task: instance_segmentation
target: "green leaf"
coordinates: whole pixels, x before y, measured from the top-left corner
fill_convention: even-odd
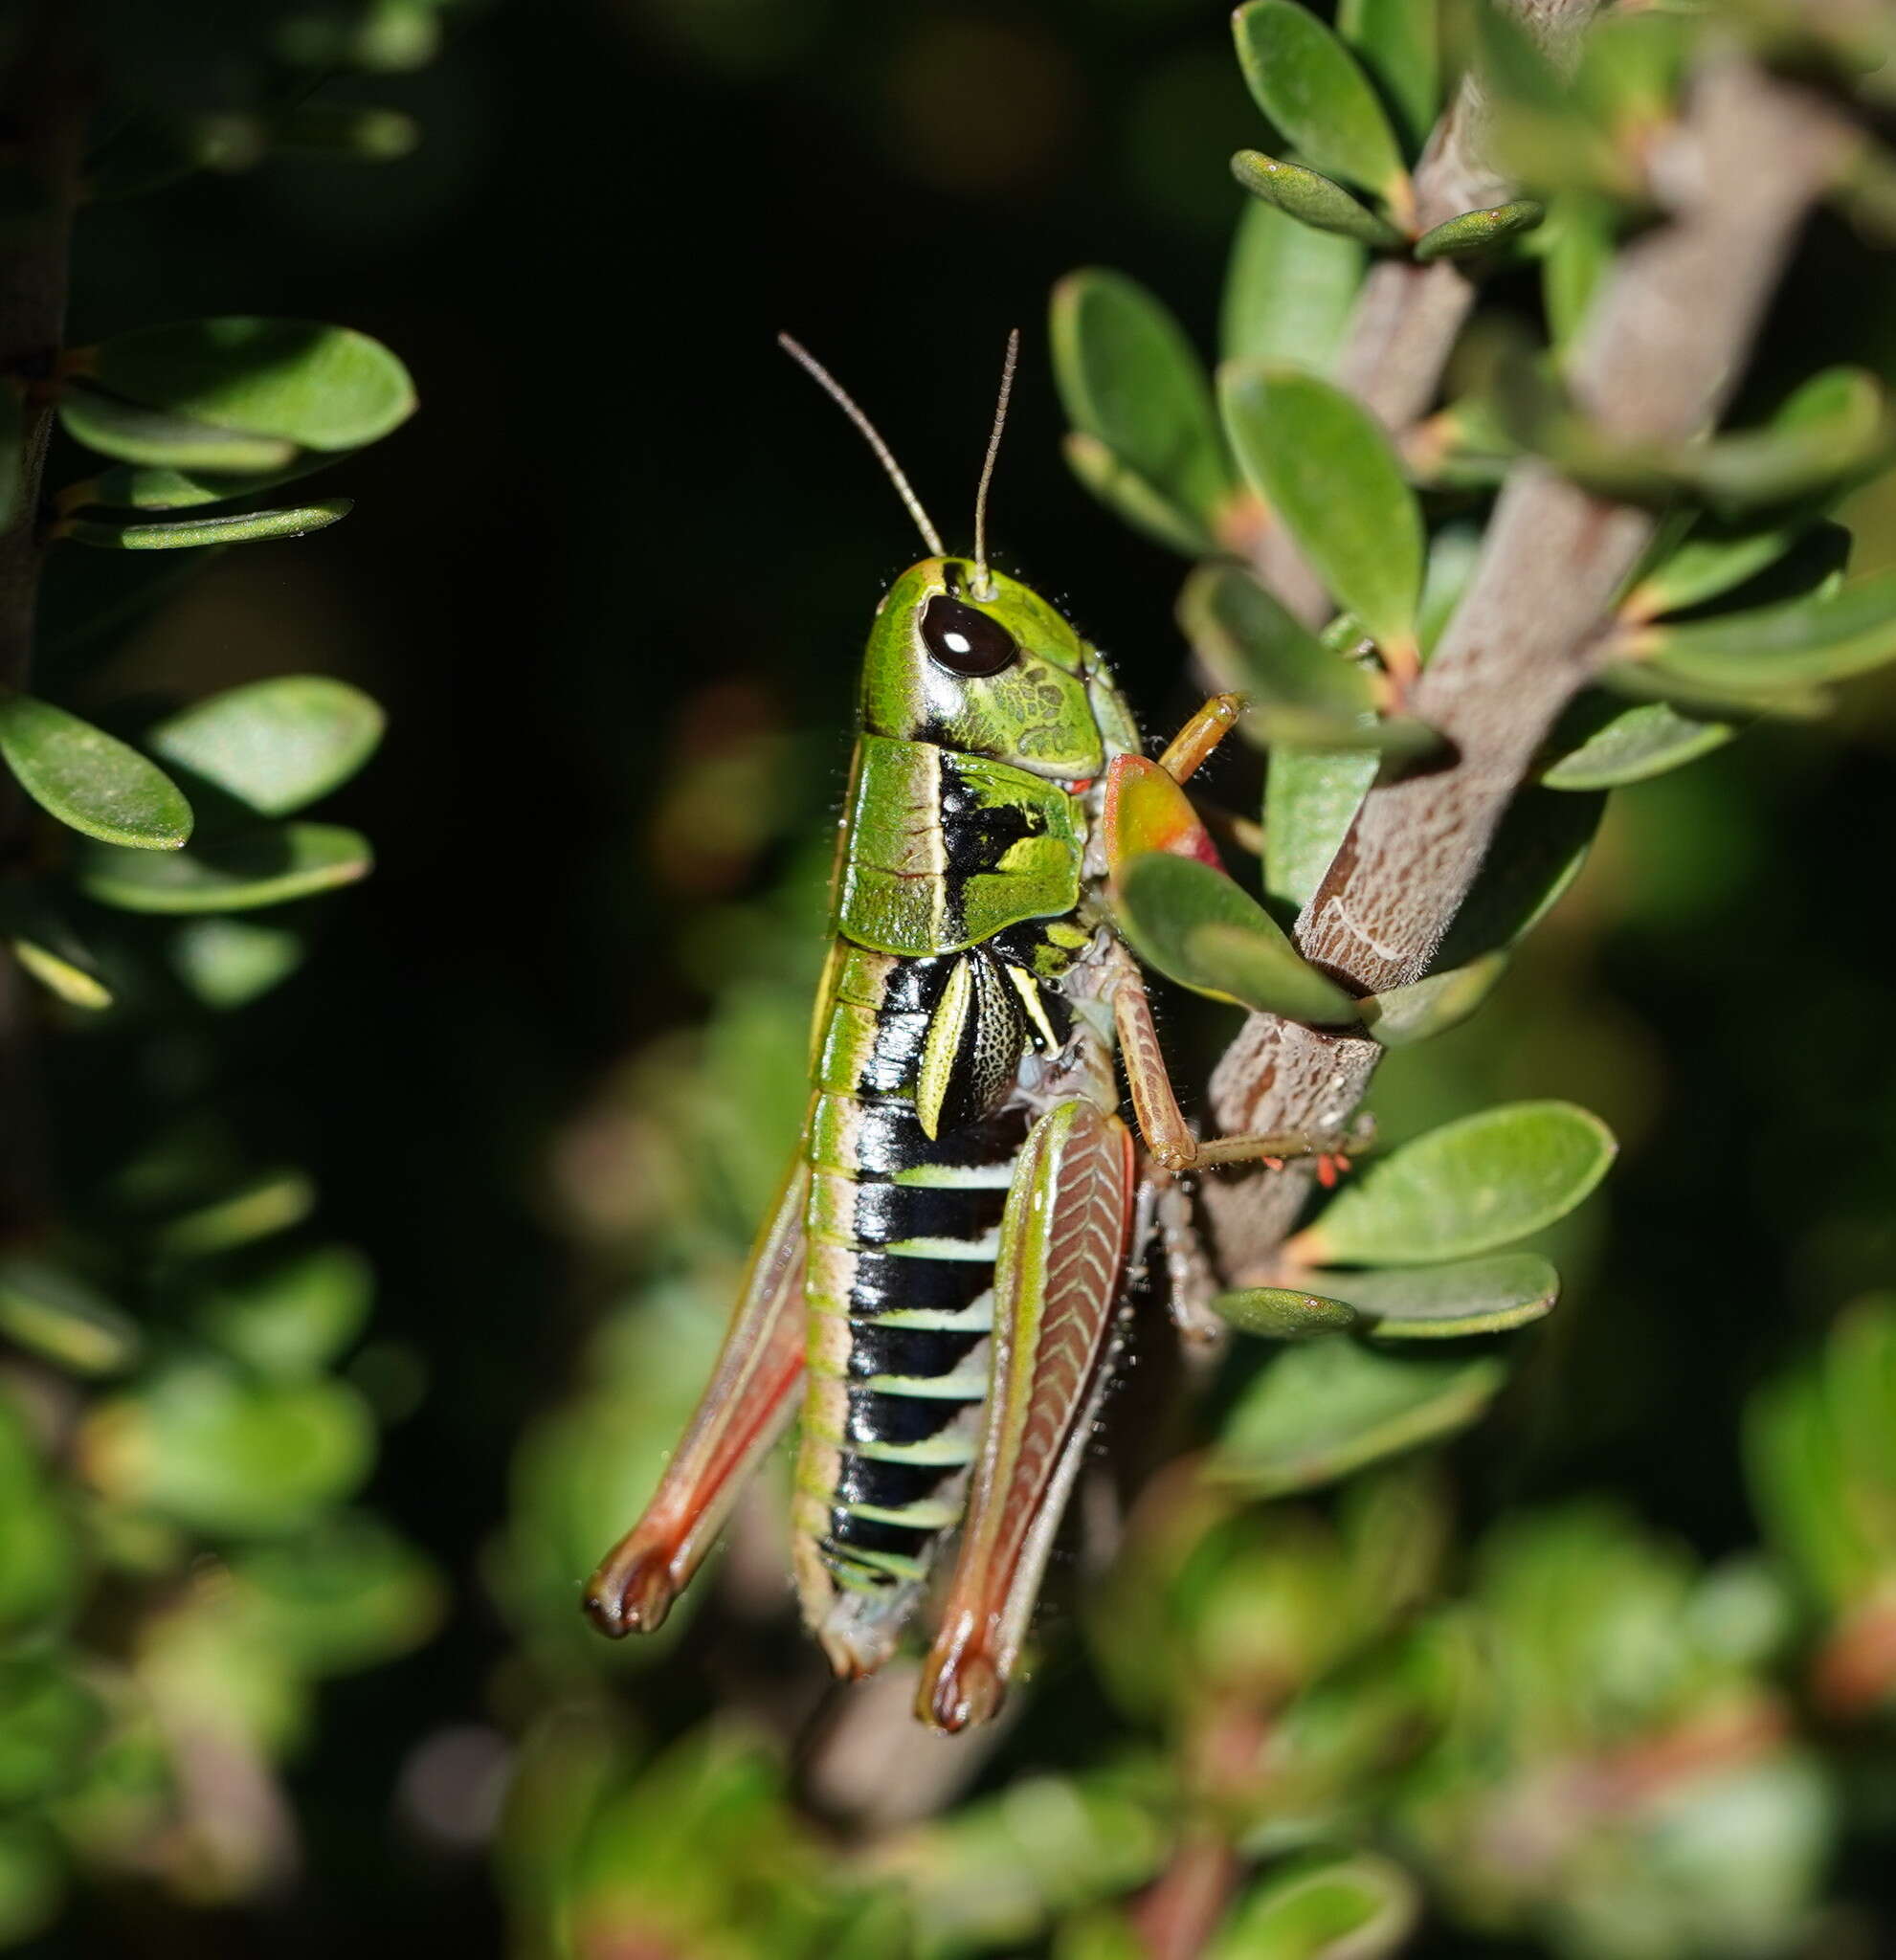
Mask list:
[[[1226,456],[1208,380],[1191,342],[1172,315],[1146,289],[1119,273],[1090,268],[1070,274],[1055,287],[1050,311],[1055,379],[1073,429],[1100,443],[1171,512],[1175,527],[1192,534],[1216,534],[1219,515],[1237,487]]]
[[[1118,918],[1127,939],[1142,959],[1173,981],[1214,998],[1318,1024],[1348,1024],[1357,1019],[1356,1002],[1304,960],[1262,908],[1227,876],[1194,860],[1157,851],[1132,859],[1118,881]]]
[[[1404,234],[1327,177],[1298,165],[1254,149],[1237,151],[1230,161],[1233,177],[1245,190],[1301,225],[1373,249],[1391,251],[1404,244]]]
[[[1413,1881],[1393,1861],[1364,1851],[1346,1858],[1322,1860],[1276,1872],[1255,1884],[1204,1949],[1204,1960],[1383,1960],[1406,1945],[1419,1917],[1419,1902]]]
[[[190,913],[235,910],[288,902],[356,880],[367,875],[373,862],[369,845],[358,833],[336,826],[294,823],[212,840],[191,851],[158,858],[99,848],[88,856],[78,871],[80,887],[98,902],[127,910],[154,913]]]
[[[1228,432],[1245,474],[1289,528],[1341,608],[1357,615],[1370,635],[1385,649],[1415,648],[1416,612],[1423,575],[1424,539],[1420,512],[1387,434],[1366,408],[1330,383],[1297,369],[1261,363],[1236,363],[1221,370],[1221,392]]]
[[[346,328],[296,320],[228,316],[142,329],[111,339],[94,350],[82,371],[118,396],[191,420],[324,451],[354,449],[388,434],[413,412],[416,400],[408,372],[392,353],[369,337]]]
[[[89,1377],[122,1372],[138,1359],[143,1341],[138,1326],[123,1312],[66,1269],[26,1253],[11,1253],[0,1258],[0,1334],[36,1356],[69,1371]]]
[[[182,792],[159,768],[126,745],[65,710],[27,694],[0,694],[0,754],[29,795],[60,822],[91,837],[140,850],[177,850],[191,834],[192,813]]]
[[[1295,361],[1322,372],[1329,368],[1340,348],[1365,269],[1365,252],[1355,240],[1303,224],[1269,202],[1250,197],[1241,207],[1223,289],[1220,344],[1224,357]]]
[[[293,1169],[265,1171],[167,1221],[154,1235],[155,1249],[173,1257],[195,1258],[226,1252],[288,1229],[305,1219],[316,1203],[316,1188],[305,1174]]]
[[[444,1591],[431,1565],[414,1548],[370,1515],[346,1513],[323,1521],[315,1534],[286,1542],[265,1542],[242,1548],[231,1558],[231,1570],[247,1602],[263,1621],[262,1637],[274,1650],[288,1656],[298,1672],[322,1677],[354,1672],[408,1652],[427,1638],[440,1620]]]
[[[1684,765],[1730,741],[1738,730],[1730,724],[1689,716],[1660,701],[1627,708],[1590,694],[1580,697],[1562,718],[1550,740],[1555,748],[1565,750],[1539,777],[1544,787],[1565,791],[1601,791],[1643,780]]]
[[[1240,67],[1253,96],[1283,138],[1323,174],[1357,185],[1402,208],[1409,198],[1408,183],[1395,135],[1371,83],[1344,43],[1313,14],[1289,0],[1247,0],[1233,12],[1233,28]]]
[[[1896,657],[1896,570],[1776,606],[1693,622],[1647,627],[1634,636],[1638,653],[1668,676],[1707,687],[1750,692],[1830,681],[1870,670]]]
[[[1433,652],[1466,590],[1480,557],[1483,539],[1480,528],[1467,524],[1451,524],[1439,529],[1430,543],[1423,590],[1418,608],[1418,636],[1424,662]]]
[[[1551,201],[1548,218],[1534,240],[1541,253],[1543,301],[1553,347],[1563,351],[1573,346],[1612,261],[1618,235],[1618,212],[1612,201],[1584,193],[1569,193]]]
[[[1819,372],[1794,391],[1765,428],[1721,434],[1688,461],[1687,472],[1695,488],[1718,510],[1729,512],[1773,505],[1865,479],[1890,457],[1892,422],[1886,396],[1875,377],[1863,368],[1840,367]]]
[[[66,950],[21,936],[12,936],[8,943],[18,963],[38,984],[68,1005],[93,1012],[103,1011],[115,1003],[110,988],[90,965],[71,956]]]
[[[1071,432],[1062,439],[1062,452],[1075,477],[1099,501],[1138,531],[1166,547],[1193,558],[1209,555],[1218,547],[1214,537],[1192,514],[1171,501],[1130,468],[1105,443],[1084,433]]]
[[[1410,1045],[1444,1033],[1467,1019],[1483,1005],[1506,968],[1507,952],[1498,949],[1461,967],[1434,973],[1418,981],[1372,996],[1361,1003],[1362,1016],[1369,1031],[1382,1046],[1393,1048]]]
[[[0,930],[25,971],[60,1000],[86,1011],[100,1011],[113,1005],[114,995],[91,950],[74,931],[48,887],[16,881],[0,895]]]
[[[302,452],[285,467],[237,473],[206,468],[145,466],[123,464],[62,494],[62,507],[72,509],[86,505],[165,511],[245,500],[346,460],[353,452]]]
[[[170,964],[182,981],[203,1004],[223,1012],[242,1007],[288,978],[301,963],[307,949],[303,935],[294,929],[235,917],[210,915],[181,924],[170,946]]]
[[[1617,1147],[1600,1119],[1569,1102],[1547,1101],[1504,1104],[1443,1125],[1373,1161],[1294,1242],[1300,1262],[1418,1265],[1480,1255],[1539,1231],[1573,1210],[1601,1182]]]
[[[285,815],[328,793],[355,773],[374,751],[386,725],[382,711],[372,700],[347,683],[323,676],[288,676],[243,684],[195,703],[168,717],[149,731],[146,744],[164,760],[216,787],[264,816]]]
[[[1377,752],[1304,749],[1280,745],[1270,751],[1264,796],[1264,886],[1270,896],[1295,911],[1307,902],[1334,858],[1381,766]]]
[[[1509,804],[1474,883],[1436,954],[1438,971],[1470,966],[1483,955],[1513,946],[1553,907],[1585,862],[1606,804],[1604,794],[1581,795],[1529,787],[1518,791]]]
[[[115,523],[99,519],[66,518],[56,526],[54,535],[98,548],[121,550],[161,550],[298,538],[324,529],[345,517],[353,506],[352,499],[334,499],[317,504],[286,509],[235,514],[169,523]]]
[[[377,106],[306,101],[278,117],[271,126],[271,148],[279,154],[313,156],[353,162],[379,163],[398,160],[410,154],[420,142],[420,128],[414,119],[399,111]]]
[[[325,1246],[286,1254],[273,1253],[264,1262],[223,1274],[195,1301],[192,1325],[206,1340],[261,1375],[288,1379],[320,1374],[357,1342],[368,1324],[374,1293],[374,1275],[363,1256],[348,1246]]]
[[[1239,1332],[1274,1340],[1302,1340],[1347,1330],[1358,1325],[1359,1317],[1354,1308],[1341,1299],[1303,1289],[1261,1287],[1228,1291],[1213,1297],[1212,1311]]]
[[[126,463],[236,472],[272,472],[289,463],[297,454],[296,444],[279,438],[212,426],[119,399],[75,384],[66,390],[59,404],[59,418],[69,436],[93,451]]]
[[[1550,1262],[1532,1254],[1505,1253],[1440,1265],[1371,1271],[1315,1270],[1303,1276],[1311,1291],[1346,1303],[1361,1325],[1359,1330],[1391,1339],[1421,1339],[1488,1334],[1511,1329],[1546,1316],[1558,1298],[1559,1277]]]
[[[1383,99],[1393,110],[1409,154],[1418,154],[1428,138],[1440,105],[1439,52],[1437,0],[1338,0],[1336,30],[1379,89]]]
[[[1439,258],[1460,258],[1480,256],[1519,235],[1537,228],[1545,218],[1546,207],[1534,200],[1518,200],[1505,205],[1464,212],[1431,229],[1416,241],[1412,254],[1417,261],[1427,263]]]
[[[85,1423],[80,1452],[91,1480],[108,1498],[218,1537],[272,1536],[306,1527],[359,1488],[373,1460],[373,1430],[367,1409],[351,1390],[332,1380],[256,1381],[216,1361],[191,1359],[173,1362],[128,1393],[98,1406]]]
[[[1378,719],[1376,691],[1368,673],[1352,659],[1327,650],[1247,572],[1227,564],[1205,564],[1187,579],[1178,605],[1179,623],[1216,685],[1244,695],[1247,713],[1241,727],[1261,746],[1283,742],[1304,746],[1417,754],[1435,744],[1433,733],[1413,721]]]
[[[1506,1380],[1506,1364],[1492,1356],[1458,1361],[1370,1350],[1347,1335],[1335,1335],[1288,1348],[1274,1357],[1244,1391],[1205,1470],[1208,1481],[1260,1498],[1318,1486],[1383,1458],[1441,1438],[1478,1418]]]
[[[1686,676],[1659,663],[1635,658],[1611,660],[1595,676],[1599,686],[1641,702],[1663,701],[1709,719],[1768,716],[1801,721],[1820,720],[1834,710],[1835,696],[1819,686],[1748,687],[1734,682],[1721,683]]]
[[[1849,535],[1839,526],[1823,523],[1813,526],[1807,515],[1780,523],[1737,527],[1705,521],[1638,576],[1620,605],[1621,615],[1642,620],[1689,609],[1741,587],[1776,565],[1812,537],[1820,538],[1827,564],[1846,565]]]

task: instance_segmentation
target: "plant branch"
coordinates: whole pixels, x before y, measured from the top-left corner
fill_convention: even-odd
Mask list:
[[[1503,488],[1469,588],[1410,699],[1413,711],[1451,738],[1453,759],[1444,767],[1375,787],[1298,924],[1297,943],[1306,957],[1362,993],[1422,976],[1466,893],[1499,821],[1556,716],[1589,677],[1599,627],[1652,533],[1647,512],[1587,495],[1531,459],[1514,466]],[[1602,426],[1629,437],[1689,437],[1718,412],[1741,375],[1761,316],[1808,211],[1832,182],[1851,141],[1847,127],[1817,99],[1722,54],[1693,82],[1683,120],[1653,159],[1654,190],[1669,218],[1623,251],[1592,314],[1569,371],[1574,396]],[[1342,1125],[1359,1103],[1381,1052],[1368,1038],[1327,1036],[1265,1014],[1249,1019],[1215,1072],[1210,1093],[1215,1126],[1229,1133]],[[1238,1281],[1265,1270],[1305,1192],[1298,1176],[1256,1177],[1208,1186],[1206,1197],[1228,1275]]]

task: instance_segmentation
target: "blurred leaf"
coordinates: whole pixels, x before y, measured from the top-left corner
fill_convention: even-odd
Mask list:
[[[64,1616],[78,1596],[83,1571],[81,1552],[62,1491],[56,1491],[8,1383],[0,1379],[0,1516],[6,1520],[6,1556],[0,1559],[0,1636],[11,1637]]]
[[[1140,958],[1175,982],[1215,998],[1320,1023],[1354,1022],[1358,1011],[1351,997],[1303,960],[1269,916],[1228,877],[1198,862],[1163,853],[1151,853],[1127,864],[1119,881],[1117,918]]]
[[[1546,1316],[1558,1298],[1559,1276],[1549,1262],[1533,1254],[1505,1253],[1442,1265],[1368,1271],[1314,1270],[1303,1275],[1313,1292],[1348,1304],[1362,1325],[1358,1330],[1386,1338],[1432,1338],[1493,1333],[1513,1328]]]
[[[1319,371],[1327,369],[1340,347],[1365,268],[1365,252],[1354,240],[1301,223],[1272,203],[1251,197],[1241,207],[1223,290],[1220,345],[1224,358],[1299,362]]]
[[[1606,802],[1603,793],[1589,796],[1530,787],[1515,792],[1474,883],[1434,958],[1439,970],[1468,967],[1483,955],[1514,945],[1549,912],[1574,879],[1590,849]]]
[[[92,1377],[123,1371],[137,1360],[143,1343],[139,1328],[125,1314],[68,1270],[26,1252],[0,1254],[0,1334],[46,1361],[74,1373]]]
[[[96,1406],[81,1433],[81,1459],[92,1481],[113,1501],[145,1508],[213,1536],[271,1536],[305,1528],[329,1508],[350,1497],[368,1476],[373,1453],[373,1429],[365,1407],[351,1390],[327,1378],[289,1382],[249,1380],[220,1362],[180,1358],[156,1370],[134,1390]]]
[[[373,1297],[373,1275],[366,1258],[352,1248],[336,1245],[269,1255],[263,1261],[216,1275],[196,1297],[191,1311],[192,1325],[207,1341],[262,1375],[288,1380],[317,1374],[335,1364],[358,1340],[368,1324]]]
[[[1376,686],[1361,665],[1322,646],[1253,576],[1233,565],[1211,564],[1198,567],[1187,579],[1178,603],[1178,622],[1216,685],[1243,695],[1247,713],[1240,726],[1263,746],[1283,741],[1300,746],[1410,754],[1425,751],[1438,741],[1433,732],[1412,720],[1378,718]]]
[[[1625,708],[1595,695],[1583,695],[1570,707],[1549,740],[1561,753],[1539,776],[1544,788],[1566,791],[1600,791],[1644,780],[1688,763],[1729,742],[1738,731],[1732,724],[1684,715],[1663,702]]]
[[[1419,511],[1387,434],[1364,407],[1329,383],[1293,368],[1241,362],[1222,370],[1221,392],[1228,431],[1241,464],[1259,491],[1288,526],[1341,608],[1356,614],[1369,634],[1389,653],[1415,652],[1416,609],[1422,583],[1424,540]]]
[[[1506,1367],[1493,1356],[1460,1362],[1391,1354],[1363,1348],[1348,1335],[1334,1335],[1285,1348],[1273,1358],[1242,1392],[1205,1472],[1210,1481],[1261,1498],[1328,1482],[1374,1460],[1445,1437],[1478,1418],[1505,1381]]]
[[[1729,512],[1773,505],[1862,479],[1885,463],[1892,450],[1892,420],[1887,398],[1878,379],[1863,368],[1840,367],[1820,371],[1794,391],[1764,428],[1719,434],[1688,462],[1689,479],[1697,491],[1718,510]]]
[[[1613,261],[1618,228],[1618,212],[1610,200],[1581,192],[1560,195],[1547,207],[1548,215],[1534,241],[1541,254],[1543,303],[1553,346],[1563,352],[1571,348],[1583,326],[1594,298]]]
[[[32,799],[65,825],[94,838],[140,850],[175,850],[190,836],[192,821],[190,806],[165,772],[126,745],[65,710],[34,697],[0,690],[0,754]]]
[[[96,1013],[113,1005],[114,996],[94,954],[73,929],[56,902],[56,886],[17,880],[0,892],[0,931],[23,969],[56,997],[73,1006]]]
[[[1280,1287],[1236,1289],[1216,1295],[1211,1303],[1213,1311],[1225,1323],[1243,1333],[1273,1340],[1299,1340],[1348,1330],[1359,1324],[1357,1311],[1343,1299],[1317,1291]]]
[[[229,910],[285,902],[359,880],[371,869],[372,856],[367,840],[353,831],[326,825],[295,823],[216,839],[190,852],[160,858],[97,849],[86,858],[78,875],[82,890],[100,902],[135,912],[188,913]]]
[[[0,1945],[21,1944],[43,1932],[58,1916],[66,1890],[66,1861],[52,1831],[34,1816],[0,1821]]]
[[[94,349],[79,370],[107,390],[137,403],[203,423],[325,451],[356,448],[388,434],[415,410],[413,384],[399,360],[378,342],[350,329],[294,320],[226,316],[142,329],[116,337]],[[179,458],[154,457],[133,460],[167,461]],[[269,467],[268,460],[234,467]]]
[[[297,452],[296,443],[277,437],[214,426],[119,399],[79,385],[68,386],[60,397],[59,418],[68,435],[97,453],[132,464],[215,471],[270,473],[291,462]]]
[[[1739,588],[1794,556],[1812,561],[1798,575],[1799,588],[1809,590],[1847,564],[1851,539],[1841,527],[1799,514],[1789,519],[1747,527],[1704,520],[1636,580],[1619,607],[1623,616],[1640,620],[1686,610]]]
[[[120,550],[162,550],[299,538],[322,530],[344,518],[353,506],[352,499],[336,499],[313,505],[166,523],[115,523],[98,519],[65,518],[56,526],[54,535],[97,548]]]
[[[305,1174],[293,1170],[272,1170],[258,1174],[210,1201],[167,1220],[155,1236],[157,1249],[177,1258],[199,1258],[230,1250],[300,1223],[313,1208],[317,1192]]]
[[[270,129],[271,147],[278,152],[372,164],[398,160],[412,153],[420,141],[420,127],[413,118],[397,110],[368,105],[304,101],[275,119]]]
[[[301,964],[308,948],[303,935],[294,928],[239,918],[211,915],[181,924],[170,943],[169,961],[182,981],[200,1001],[216,1010],[231,1011],[248,1004],[290,976]]]
[[[1118,273],[1089,268],[1066,276],[1054,289],[1051,315],[1052,352],[1060,398],[1075,431],[1099,442],[1166,510],[1174,530],[1184,535],[1213,534],[1235,487],[1204,368],[1183,329],[1160,301],[1134,281]]]
[[[249,498],[332,466],[353,452],[301,452],[285,466],[238,473],[209,467],[169,467],[123,464],[61,494],[61,508],[76,509],[88,504],[145,510],[173,510]]]
[[[1232,16],[1239,65],[1252,94],[1280,135],[1321,173],[1358,185],[1404,210],[1409,198],[1408,181],[1394,130],[1372,85],[1344,43],[1321,20],[1291,0],[1244,0]]]
[[[1409,154],[1418,154],[1426,141],[1440,106],[1439,56],[1436,0],[1338,0],[1336,30],[1379,88],[1383,99],[1393,110]]]
[[[45,1657],[35,1656],[0,1659],[0,1807],[16,1808],[59,1792],[78,1778],[85,1753],[102,1726],[103,1712],[98,1700],[70,1671]]]
[[[1412,1882],[1397,1864],[1365,1851],[1271,1875],[1252,1887],[1205,1948],[1205,1960],[1381,1960],[1406,1944],[1419,1915],[1419,1901]]]
[[[1208,554],[1216,548],[1216,540],[1190,513],[1180,508],[1127,466],[1104,443],[1091,435],[1073,431],[1062,439],[1062,453],[1076,479],[1102,503],[1135,529],[1164,546],[1193,558]]]
[[[1318,887],[1378,771],[1381,757],[1373,751],[1307,750],[1281,745],[1270,751],[1264,804],[1264,880],[1266,892],[1288,906],[1300,910]]]
[[[1338,1261],[1412,1265],[1471,1257],[1539,1231],[1577,1206],[1603,1178],[1617,1148],[1612,1135],[1597,1118],[1569,1102],[1543,1101],[1500,1105],[1441,1126],[1372,1162],[1356,1181],[1337,1194],[1315,1222],[1292,1242],[1296,1258],[1310,1265]]]
[[[1482,534],[1474,525],[1451,524],[1439,529],[1431,541],[1422,594],[1418,608],[1418,635],[1424,662],[1433,652],[1471,580],[1481,551]]]
[[[1495,207],[1464,212],[1431,229],[1416,241],[1412,254],[1418,262],[1427,263],[1439,258],[1459,258],[1479,256],[1518,235],[1536,229],[1544,219],[1547,208],[1532,200],[1519,200]]]
[[[1400,232],[1327,177],[1301,166],[1254,149],[1241,149],[1231,158],[1231,171],[1237,182],[1253,196],[1305,228],[1373,249],[1392,250],[1405,242]]]
[[[356,1672],[413,1650],[433,1633],[442,1616],[444,1589],[427,1559],[377,1519],[359,1512],[324,1519],[312,1536],[248,1546],[234,1553],[231,1570],[261,1638],[302,1673],[324,1677]]]
[[[202,700],[162,721],[147,733],[147,746],[163,759],[215,786],[265,816],[284,815],[328,793],[359,769],[379,744],[386,721],[379,706],[358,689],[325,676],[284,676],[248,683]]]
[[[1880,666],[1896,655],[1896,572],[1888,572],[1778,606],[1678,624],[1657,624],[1638,630],[1632,649],[1666,676],[1716,689],[1732,688],[1742,692],[1835,680]]]
[[[1461,968],[1451,969],[1368,998],[1360,1004],[1363,1020],[1375,1039],[1384,1047],[1400,1047],[1427,1039],[1456,1027],[1479,1010],[1506,969],[1508,955],[1498,949]]]

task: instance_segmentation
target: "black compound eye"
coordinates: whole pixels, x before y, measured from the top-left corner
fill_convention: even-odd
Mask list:
[[[1016,659],[1019,650],[1012,635],[992,617],[943,592],[928,600],[921,621],[922,637],[928,654],[939,666],[961,678],[979,678],[996,674]]]

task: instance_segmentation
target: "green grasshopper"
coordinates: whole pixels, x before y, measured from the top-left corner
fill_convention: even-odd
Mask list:
[[[831,950],[814,1018],[811,1103],[794,1156],[758,1237],[711,1381],[646,1511],[592,1575],[586,1610],[608,1636],[657,1629],[706,1553],[747,1478],[794,1414],[802,1414],[792,1515],[795,1577],[805,1618],[839,1676],[861,1677],[887,1661],[920,1599],[938,1546],[959,1526],[959,1548],[917,1700],[920,1719],[948,1732],[993,1716],[1016,1661],[1056,1533],[1105,1395],[1131,1272],[1143,1258],[1165,1177],[1203,1165],[1344,1150],[1347,1140],[1279,1136],[1197,1141],[1179,1111],[1140,971],[1107,909],[1117,825],[1131,796],[1171,798],[1171,847],[1217,861],[1179,789],[1238,719],[1237,697],[1214,697],[1152,765],[1104,659],[1046,599],[988,563],[985,511],[1018,349],[1013,337],[976,499],[972,558],[953,558],[869,418],[817,362],[786,335],[782,343],[865,434],[931,554],[898,577],[877,610],[862,668],[859,724],[836,858]],[[1115,1058],[1125,1073],[1150,1175],[1121,1115]]]

